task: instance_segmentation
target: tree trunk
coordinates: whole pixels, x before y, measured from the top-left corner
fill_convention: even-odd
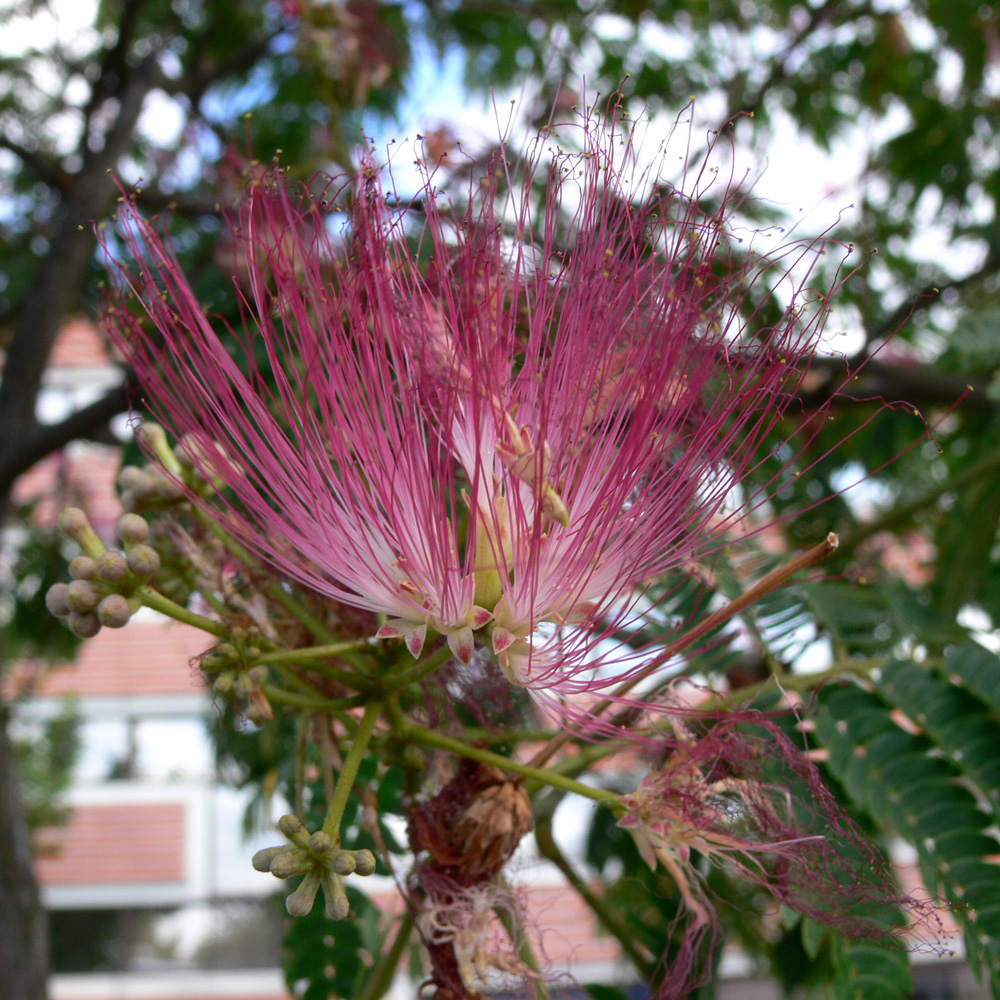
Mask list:
[[[0,709],[0,996],[5,1000],[45,1000],[47,993],[46,980],[49,966],[48,925],[34,868],[32,847],[12,748],[8,735],[9,710],[3,705]]]

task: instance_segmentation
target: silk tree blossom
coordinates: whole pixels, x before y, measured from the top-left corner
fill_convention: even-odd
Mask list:
[[[583,152],[548,154],[545,141],[517,171],[500,155],[460,210],[429,182],[409,204],[400,204],[371,160],[357,176],[330,182],[320,198],[292,192],[278,168],[250,183],[232,228],[237,254],[246,263],[241,325],[227,329],[202,308],[163,236],[125,197],[119,227],[138,267],[117,263],[120,294],[108,312],[109,328],[145,388],[150,407],[177,434],[192,440],[207,477],[227,487],[213,501],[191,497],[276,571],[335,600],[386,616],[379,638],[403,637],[412,655],[420,656],[429,629],[443,634],[457,659],[468,663],[478,639],[515,684],[562,693],[591,686],[602,640],[630,624],[645,583],[716,547],[765,490],[734,512],[724,506],[761,457],[757,450],[790,405],[821,334],[826,296],[798,288],[776,322],[763,323],[763,306],[794,267],[810,273],[820,248],[802,245],[760,256],[729,233],[735,192],[706,167],[688,192],[633,170],[635,152],[625,134],[592,120],[572,127]],[[334,218],[349,219],[340,235],[331,235]],[[712,213],[700,207],[706,193],[715,200]]]

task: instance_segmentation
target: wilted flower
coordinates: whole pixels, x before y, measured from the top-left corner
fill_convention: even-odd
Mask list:
[[[733,192],[719,180],[714,212],[702,211],[696,195],[631,171],[635,150],[616,130],[589,121],[578,128],[583,152],[551,155],[541,204],[533,193],[544,170],[542,146],[518,175],[500,154],[465,210],[453,210],[428,182],[408,207],[387,196],[374,163],[315,199],[292,194],[277,168],[250,185],[232,231],[249,275],[242,325],[228,340],[199,304],[162,236],[124,199],[120,227],[140,269],[118,271],[152,320],[154,331],[120,300],[109,312],[111,330],[147,390],[150,406],[176,434],[193,443],[205,477],[228,488],[213,502],[191,495],[244,544],[284,575],[336,600],[387,616],[379,637],[401,637],[418,657],[429,628],[445,636],[456,658],[468,663],[478,637],[492,648],[509,679],[538,691],[590,686],[598,642],[630,622],[643,584],[711,549],[740,515],[723,507],[757,458],[756,450],[790,404],[822,327],[825,304],[809,312],[806,293],[793,294],[777,323],[740,318],[796,265],[811,268],[815,247],[788,248],[788,257],[737,259],[725,205]],[[744,511],[764,497],[744,497]],[[335,218],[349,220],[331,236]]]
[[[676,927],[676,948],[659,985],[659,996],[674,998],[686,995],[711,976],[710,954],[720,928],[705,882],[706,874],[700,859],[767,888],[780,903],[852,937],[891,938],[901,908],[920,922],[935,920],[935,904],[899,895],[890,865],[842,811],[810,761],[765,717],[748,711],[703,725],[698,732],[678,712],[665,717],[673,731],[663,764],[643,778],[636,792],[621,797],[626,811],[618,825],[631,833],[641,856],[652,869],[662,868],[675,884],[681,901]]]

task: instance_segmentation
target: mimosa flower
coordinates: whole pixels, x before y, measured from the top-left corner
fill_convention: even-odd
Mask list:
[[[491,650],[510,681],[540,692],[592,687],[598,643],[633,621],[635,605],[647,582],[710,550],[765,493],[747,496],[741,512],[724,507],[760,456],[757,449],[788,407],[819,338],[826,308],[819,293],[791,290],[780,320],[763,325],[760,304],[794,265],[811,270],[817,248],[798,245],[775,257],[737,256],[726,204],[732,192],[719,180],[712,214],[700,209],[697,195],[630,172],[635,152],[621,135],[592,121],[575,126],[584,152],[534,157],[516,178],[500,155],[465,210],[452,209],[429,181],[408,207],[387,196],[375,164],[328,188],[321,199],[292,194],[278,168],[251,182],[232,233],[250,290],[241,293],[242,326],[227,332],[198,302],[163,236],[124,198],[119,228],[139,267],[117,264],[121,292],[134,292],[147,317],[132,312],[123,293],[108,314],[110,330],[144,386],[151,409],[178,435],[194,442],[209,479],[225,487],[214,501],[190,497],[275,571],[332,599],[386,616],[379,638],[401,637],[418,657],[430,630],[444,636],[458,660],[469,662],[477,643]],[[545,168],[546,189],[536,210],[533,193]]]

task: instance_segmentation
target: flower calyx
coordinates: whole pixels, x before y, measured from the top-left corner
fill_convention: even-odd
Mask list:
[[[280,879],[304,875],[299,887],[286,898],[286,908],[292,917],[304,916],[311,912],[321,885],[325,896],[325,914],[330,919],[345,919],[349,913],[349,905],[344,885],[344,878],[349,875],[369,876],[375,872],[377,862],[374,855],[369,849],[343,850],[326,831],[320,830],[310,833],[300,819],[292,813],[279,818],[278,829],[289,840],[288,844],[262,849],[254,854],[252,864],[255,870],[270,873]]]

